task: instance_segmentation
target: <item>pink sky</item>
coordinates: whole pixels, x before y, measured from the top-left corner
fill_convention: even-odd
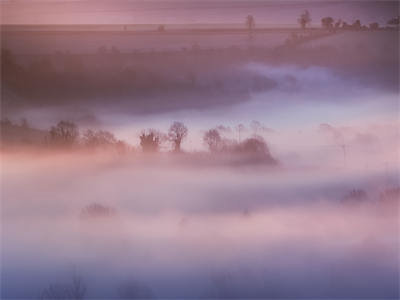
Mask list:
[[[319,25],[321,18],[328,15],[351,22],[359,18],[366,24],[376,21],[384,25],[388,19],[396,16],[398,12],[398,1],[314,1],[238,0],[213,1],[179,0],[163,1],[121,0],[109,1],[103,0],[95,1],[83,0],[79,1],[73,0],[25,0],[13,1],[3,0],[1,2],[3,24],[117,24],[121,23],[136,24],[162,23],[169,24],[208,23],[242,23],[246,14],[253,14],[258,24],[274,25],[285,24],[296,24],[298,15],[307,8],[311,13],[314,24]]]

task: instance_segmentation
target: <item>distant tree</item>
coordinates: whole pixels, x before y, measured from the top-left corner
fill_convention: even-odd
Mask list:
[[[110,132],[102,130],[94,131],[89,129],[84,132],[84,133],[82,137],[82,140],[85,146],[92,147],[97,147],[114,145],[118,142],[114,135]]]
[[[346,22],[342,22],[342,29],[349,29],[351,26]]]
[[[67,121],[61,121],[55,126],[51,127],[51,128],[49,132],[49,142],[54,145],[67,146],[71,146],[77,142],[79,135],[79,131],[77,125],[71,122]]]
[[[249,31],[252,31],[255,27],[255,19],[253,15],[248,15],[246,18],[246,26]]]
[[[140,144],[144,152],[156,152],[158,151],[162,141],[164,138],[162,133],[153,129],[149,129],[147,132],[143,131],[140,136]]]
[[[249,138],[245,140],[241,143],[237,145],[237,150],[238,152],[247,153],[258,153],[262,154],[265,153],[269,153],[268,147],[267,146],[265,142],[260,136],[256,137]]]
[[[40,296],[40,299],[64,299],[79,300],[83,299],[86,293],[86,286],[82,278],[74,272],[71,283],[67,284],[50,284],[47,288],[43,290]]]
[[[355,30],[360,30],[361,28],[361,24],[360,20],[356,20],[352,25],[352,28]]]
[[[331,17],[325,17],[321,19],[321,23],[322,27],[329,30],[333,28],[334,19]]]
[[[203,139],[204,142],[208,147],[211,152],[216,152],[220,150],[221,150],[222,139],[220,134],[217,129],[210,129],[204,134]]]
[[[158,32],[165,32],[165,25],[159,25],[157,29]]]
[[[312,19],[311,18],[310,14],[308,10],[305,10],[300,16],[298,19],[298,22],[303,30],[305,29],[308,24],[310,24]]]
[[[400,22],[400,16],[396,17],[398,18],[393,18],[388,21],[387,24],[390,25],[399,26]]]
[[[372,30],[378,30],[379,28],[379,24],[376,22],[369,24],[369,29]]]
[[[94,218],[103,217],[101,218],[107,217],[111,217],[115,215],[115,211],[113,208],[96,203],[93,203],[83,208],[80,214],[81,218]]]
[[[342,24],[342,20],[340,19],[336,21],[334,25],[335,30],[336,29],[339,29],[340,28]]]
[[[169,129],[168,136],[170,140],[174,145],[174,151],[176,152],[180,152],[181,150],[181,144],[183,139],[187,136],[188,130],[186,126],[181,122],[179,122],[175,121],[170,127]]]
[[[267,163],[273,165],[277,164],[277,161],[273,158],[265,141],[261,136],[254,136],[246,139],[242,142],[232,146],[227,150],[233,153],[241,155],[245,161],[250,162],[262,162]]]

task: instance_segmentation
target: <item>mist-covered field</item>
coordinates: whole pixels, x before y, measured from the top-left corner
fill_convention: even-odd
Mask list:
[[[53,287],[52,293],[62,293],[63,288],[73,287],[74,274],[84,281],[88,298],[152,298],[285,298],[289,297],[324,298],[395,298],[398,293],[398,206],[399,188],[394,188],[398,179],[397,171],[391,170],[364,173],[330,169],[316,170],[285,170],[280,168],[248,167],[240,168],[197,165],[193,156],[189,163],[182,158],[161,157],[155,160],[146,156],[118,159],[109,156],[76,154],[60,154],[50,157],[22,155],[3,157],[2,190],[2,287],[3,297],[29,298],[41,295]]]
[[[399,299],[399,224],[400,181],[399,88],[399,28],[395,2],[386,2],[254,1],[198,1],[181,2],[98,1],[96,8],[88,1],[69,1],[1,2],[5,17],[1,29],[1,115],[0,176],[1,192],[0,299],[250,299]],[[320,19],[329,15],[333,18],[327,25]]]

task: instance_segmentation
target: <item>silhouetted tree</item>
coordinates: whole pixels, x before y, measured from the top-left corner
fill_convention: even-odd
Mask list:
[[[378,30],[379,28],[379,23],[375,22],[370,24],[369,25],[369,29],[372,30]]]
[[[389,25],[399,26],[400,22],[400,15],[399,17],[390,19],[387,23]]]
[[[84,299],[86,292],[86,286],[82,278],[74,272],[71,284],[50,284],[49,287],[43,290],[40,296],[40,299],[64,299],[79,300]]]
[[[221,150],[222,139],[220,134],[217,129],[210,129],[205,134],[204,133],[203,140],[208,147],[211,152],[215,152]]]
[[[55,126],[51,127],[50,131],[49,132],[49,137],[48,141],[52,144],[54,145],[67,146],[71,146],[77,142],[79,135],[79,131],[77,125],[71,122],[67,121],[61,121]]]
[[[352,25],[352,28],[355,30],[360,30],[361,28],[361,24],[360,20],[356,20]]]
[[[163,138],[163,135],[159,132],[153,129],[149,129],[146,133],[144,130],[140,136],[140,144],[144,152],[156,152],[158,151]]]
[[[110,132],[102,130],[94,131],[89,129],[84,132],[82,139],[83,142],[85,146],[92,147],[109,146],[114,145],[118,142],[114,135]]]
[[[237,144],[233,149],[236,153],[248,156],[252,160],[260,161],[261,160],[273,164],[277,161],[273,158],[265,141],[261,136],[255,136],[245,140],[241,143]]]
[[[181,150],[181,143],[183,139],[187,136],[188,130],[186,126],[181,122],[176,122],[176,121],[170,126],[168,134],[169,139],[173,142],[174,146],[174,151],[176,152],[180,152]]]
[[[248,15],[246,18],[246,26],[249,31],[252,31],[255,27],[255,19],[253,15]]]
[[[311,19],[312,21],[310,14],[308,10],[305,10],[300,16],[298,19],[298,23],[299,23],[302,29],[305,29],[308,24],[311,23]]]
[[[333,28],[333,24],[334,20],[332,17],[325,17],[321,19],[321,23],[322,27],[329,30]]]

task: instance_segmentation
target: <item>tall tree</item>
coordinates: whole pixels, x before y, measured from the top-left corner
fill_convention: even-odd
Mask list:
[[[208,147],[211,152],[215,152],[219,151],[221,147],[222,139],[220,134],[217,129],[210,129],[204,134],[203,139],[204,142]]]
[[[325,17],[321,19],[321,23],[322,27],[329,30],[333,28],[334,19],[331,17]]]
[[[304,30],[308,24],[310,24],[312,19],[311,18],[310,14],[308,10],[305,10],[300,16],[298,19],[299,24],[300,24],[302,29]]]
[[[174,151],[176,152],[180,152],[181,150],[181,144],[183,140],[187,135],[188,134],[188,130],[186,126],[181,122],[179,122],[175,121],[170,127],[169,129],[168,136],[170,140],[174,145]]]

